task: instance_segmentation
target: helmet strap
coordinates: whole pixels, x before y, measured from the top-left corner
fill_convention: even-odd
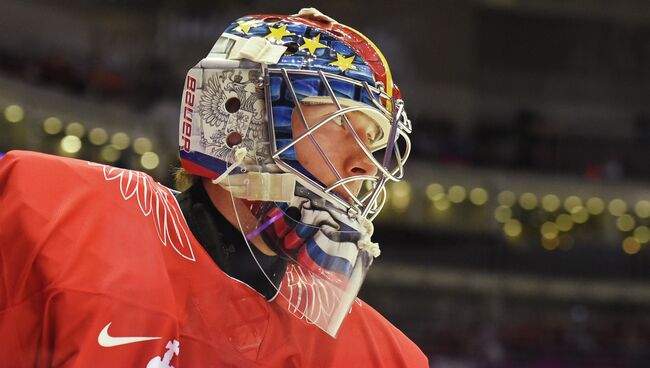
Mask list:
[[[289,173],[246,172],[241,174],[230,175],[227,181],[219,181],[215,183],[231,193],[234,197],[254,201],[289,202],[294,198],[296,179],[296,175]],[[213,183],[221,178],[213,179]]]

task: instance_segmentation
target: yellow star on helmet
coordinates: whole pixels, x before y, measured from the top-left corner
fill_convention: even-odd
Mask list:
[[[259,20],[255,19],[250,19],[252,20],[242,21],[237,21],[238,26],[233,29],[233,31],[238,31],[246,34],[249,32],[250,28],[256,26]]]
[[[281,41],[283,37],[285,37],[293,35],[294,34],[286,30],[287,26],[283,25],[277,28],[273,27],[269,27],[269,33],[264,37],[267,38],[271,38],[275,40],[275,42],[277,42]]]
[[[315,55],[315,51],[320,48],[324,48],[327,47],[327,46],[319,42],[320,36],[320,34],[319,34],[315,37],[311,39],[303,37],[304,42],[305,43],[298,48],[303,49],[307,49],[311,55]]]
[[[341,72],[343,72],[349,69],[353,70],[357,70],[356,66],[351,63],[354,61],[355,55],[352,55],[348,57],[344,57],[342,54],[338,53],[336,54],[337,60],[328,64],[335,66],[336,66],[340,68]]]

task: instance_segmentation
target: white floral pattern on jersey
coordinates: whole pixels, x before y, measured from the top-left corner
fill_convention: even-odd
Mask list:
[[[174,368],[174,366],[170,364],[174,356],[178,356],[180,352],[180,343],[176,340],[170,340],[166,345],[166,351],[163,355],[163,357],[157,356],[151,359],[147,364],[146,368]]]
[[[287,296],[289,312],[300,319],[305,319],[308,323],[320,325],[326,325],[331,318],[335,308],[338,306],[343,290],[327,285],[325,280],[314,276],[311,272],[304,269],[298,265],[288,265],[283,282],[282,288],[284,289],[282,294]],[[359,298],[355,298],[355,302],[362,307],[362,303]]]
[[[121,194],[124,200],[136,200],[143,215],[148,216],[153,213],[153,218],[158,237],[164,246],[170,245],[179,255],[188,260],[195,261],[194,253],[189,238],[182,213],[169,189],[153,180],[150,176],[140,172],[89,162],[90,166],[98,166],[103,168],[104,178],[108,181],[118,181]]]

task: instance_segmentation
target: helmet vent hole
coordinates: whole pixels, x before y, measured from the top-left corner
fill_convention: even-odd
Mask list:
[[[301,221],[301,213],[300,209],[294,206],[289,206],[285,212],[285,213],[289,219],[297,223]]]
[[[299,45],[295,42],[288,42],[283,44],[283,46],[287,47],[287,49],[284,54],[285,55],[291,55],[296,53],[299,49]]]
[[[283,19],[276,17],[269,17],[262,20],[266,23],[275,23]]]
[[[345,37],[345,35],[339,31],[335,30],[329,30],[329,32],[333,35],[337,37],[341,37],[341,38]]]
[[[238,132],[233,131],[228,134],[226,138],[226,145],[230,148],[232,148],[242,142],[242,137],[240,133]]]
[[[227,112],[232,113],[239,111],[241,104],[240,100],[236,97],[230,97],[225,103],[225,108]]]

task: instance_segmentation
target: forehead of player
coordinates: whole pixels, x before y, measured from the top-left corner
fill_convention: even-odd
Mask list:
[[[368,115],[360,111],[353,111],[345,115],[351,126],[365,145],[369,146],[378,139],[382,132],[376,121]],[[306,120],[307,127],[310,128],[337,111],[338,107],[332,103],[326,104],[302,104],[301,107]],[[313,133],[319,137],[330,137],[330,139],[337,139],[340,134],[350,134],[348,125],[345,122],[343,115],[339,115],[319,128]],[[303,123],[296,127],[294,123],[294,135],[297,130],[302,131],[306,130]]]

